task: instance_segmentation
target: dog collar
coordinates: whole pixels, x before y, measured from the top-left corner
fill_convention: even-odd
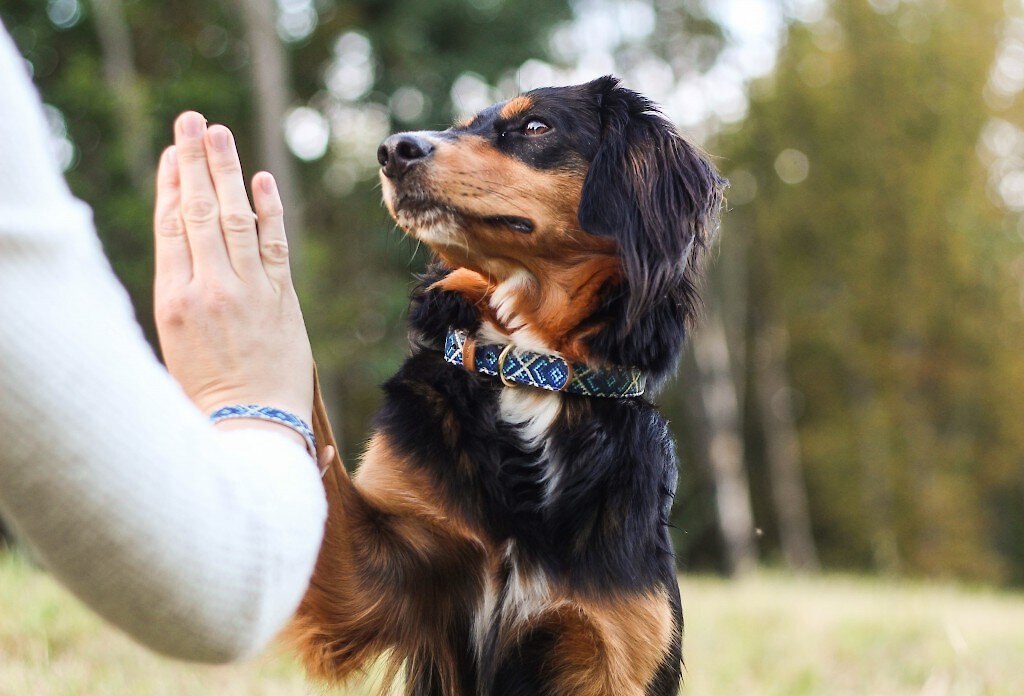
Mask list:
[[[450,364],[463,367],[472,372],[478,372],[498,377],[506,386],[523,385],[552,391],[607,398],[624,398],[642,395],[646,384],[646,376],[639,368],[616,366],[600,369],[581,363],[570,362],[558,355],[538,353],[517,348],[513,344],[499,345],[485,344],[477,345],[466,331],[450,329],[445,340],[444,358]]]

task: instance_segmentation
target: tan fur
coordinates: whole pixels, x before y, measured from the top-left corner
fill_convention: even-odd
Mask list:
[[[438,143],[421,183],[427,194],[466,213],[447,244],[427,240],[447,264],[458,270],[442,282],[445,288],[461,292],[481,307],[486,306],[490,291],[518,270],[526,270],[535,281],[518,289],[512,312],[552,349],[574,360],[589,360],[584,340],[594,329],[579,326],[597,308],[599,289],[622,274],[614,241],[584,233],[575,217],[583,181],[583,171],[540,172],[502,153],[481,137],[464,136],[453,143]],[[498,215],[523,217],[534,222],[535,230],[527,235],[479,219]]]
[[[530,110],[534,105],[532,99],[524,95],[520,95],[510,100],[504,104],[499,113],[500,117],[507,120],[514,118]]]
[[[552,686],[550,695],[597,696],[643,696],[666,654],[670,643],[673,624],[668,598],[663,591],[623,597],[595,598],[567,594],[559,588],[551,588],[544,604],[526,616],[507,613],[509,620],[503,628],[505,644],[502,651],[514,650],[517,638],[537,631],[557,636],[547,664],[547,675]]]
[[[486,553],[483,541],[437,504],[432,483],[408,465],[380,435],[369,446],[356,481],[349,478],[337,456],[324,477],[329,506],[325,537],[309,589],[285,635],[297,649],[312,677],[343,682],[385,652],[390,651],[389,677],[395,677],[402,663],[430,656],[441,670],[442,680],[454,685],[455,655],[445,654],[444,630],[468,596],[479,592]],[[333,436],[318,392],[313,426],[320,442],[333,445]]]
[[[673,619],[670,601],[664,590],[635,595],[582,595],[554,583],[538,569],[519,566],[512,541],[498,546],[445,502],[436,483],[381,435],[373,437],[354,481],[336,459],[324,480],[330,505],[325,539],[311,585],[288,632],[313,676],[343,681],[383,653],[389,653],[391,677],[402,665],[428,660],[438,668],[443,693],[456,696],[456,660],[446,636],[456,616],[471,616],[478,649],[492,621],[498,622],[498,653],[512,651],[526,635],[539,631],[555,637],[546,666],[550,696],[643,696],[672,643]],[[476,306],[482,318],[510,335],[523,327],[547,346],[574,361],[591,362],[585,340],[600,327],[587,322],[599,306],[601,290],[621,280],[622,270],[615,242],[583,232],[576,215],[587,165],[542,172],[502,153],[484,138],[464,133],[457,138],[436,140],[432,157],[418,165],[416,184],[421,195],[443,205],[421,222],[396,210],[396,184],[381,175],[386,207],[409,234],[426,242],[453,271],[434,286],[462,294]],[[456,451],[461,427],[430,385],[408,384],[426,409],[436,409],[445,443]],[[322,402],[317,398],[314,423],[319,442],[333,443]],[[528,219],[534,228],[527,234],[486,219],[506,215]],[[522,96],[503,105],[500,115],[510,119],[531,109],[532,101]],[[449,462],[453,472],[472,476],[476,466],[464,452]],[[617,525],[621,520],[605,519],[602,524]]]

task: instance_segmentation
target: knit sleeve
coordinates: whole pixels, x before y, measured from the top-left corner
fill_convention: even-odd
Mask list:
[[[158,362],[134,320],[127,296],[112,274],[93,230],[89,208],[72,197],[51,155],[41,104],[10,38],[0,24],[0,268],[0,514],[56,578],[94,610],[147,646],[171,656],[218,663],[258,652],[292,615],[307,587],[322,537],[327,505],[316,468],[300,445],[270,430],[219,431],[208,424]]]

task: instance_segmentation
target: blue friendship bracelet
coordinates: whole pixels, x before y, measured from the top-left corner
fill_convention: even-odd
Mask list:
[[[252,419],[273,422],[290,428],[300,434],[305,440],[309,454],[315,458],[317,450],[315,437],[312,429],[309,424],[290,412],[270,407],[255,405],[236,404],[220,408],[209,415],[209,420],[214,423],[230,419]]]

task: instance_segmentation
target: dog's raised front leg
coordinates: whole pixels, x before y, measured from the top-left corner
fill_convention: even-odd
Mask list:
[[[465,651],[455,638],[468,635],[468,600],[481,593],[484,547],[479,540],[436,507],[430,484],[406,465],[380,433],[374,437],[354,482],[337,461],[325,478],[329,507],[324,541],[311,583],[287,635],[297,646],[311,675],[332,680],[344,680],[387,650],[393,671],[405,663],[411,680],[430,681],[438,693],[460,694],[465,673]]]

